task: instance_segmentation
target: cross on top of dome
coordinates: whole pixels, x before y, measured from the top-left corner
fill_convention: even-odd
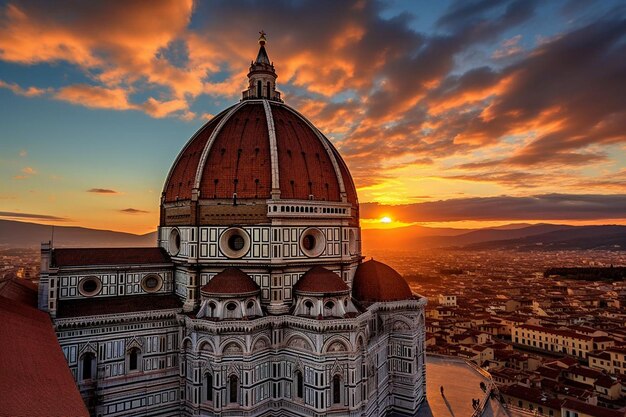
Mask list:
[[[260,47],[255,61],[252,61],[248,75],[249,82],[248,89],[242,92],[242,100],[255,99],[264,99],[278,101],[282,102],[280,92],[276,90],[276,82],[277,76],[273,64],[270,60],[265,47],[267,40],[265,31],[261,30],[259,33],[259,41]]]

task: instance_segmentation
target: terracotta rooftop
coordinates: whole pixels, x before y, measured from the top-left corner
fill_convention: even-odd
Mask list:
[[[579,412],[589,416],[596,417],[626,417],[626,411],[612,410],[607,408],[601,407],[583,402],[571,399],[566,399],[563,404],[563,409],[565,409]]]
[[[0,296],[0,371],[0,416],[89,416],[82,400],[59,344],[50,319],[47,314],[25,304]]]
[[[182,304],[178,296],[170,294],[166,295],[151,295],[120,296],[110,297],[100,297],[84,299],[68,300],[59,301],[57,312],[57,318],[62,318],[114,314],[156,310],[173,309],[181,308]]]
[[[352,290],[354,298],[360,301],[367,302],[389,301],[404,300],[413,298],[413,295],[407,283],[401,275],[393,269],[387,265],[372,259],[359,265],[354,276]]]
[[[561,400],[547,395],[541,389],[530,388],[516,384],[508,386],[504,386],[500,388],[500,392],[505,395],[524,400],[550,408],[560,410],[561,406]]]
[[[315,266],[305,273],[297,282],[294,286],[294,291],[301,293],[322,294],[330,294],[345,293],[349,292],[349,287],[344,282],[339,275],[321,266]]]
[[[259,287],[250,276],[243,272],[239,269],[234,267],[229,267],[216,275],[205,285],[201,289],[201,294],[206,295],[222,296],[235,295],[233,296],[255,293],[260,291]]]
[[[36,308],[38,301],[38,287],[30,281],[16,278],[11,278],[0,281],[0,296],[14,300]]]
[[[165,201],[189,200],[197,180],[201,199],[232,199],[235,192],[238,199],[270,199],[272,188],[272,170],[277,169],[281,199],[292,199],[309,200],[312,195],[314,200],[341,201],[339,178],[343,181],[348,201],[358,210],[357,196],[353,181],[345,164],[329,140],[324,137],[302,116],[290,107],[275,101],[267,101],[274,126],[275,146],[270,140],[266,110],[261,100],[252,100],[243,102],[224,111],[208,122],[196,133],[179,154],[171,170],[163,190]],[[272,166],[272,154],[275,148],[277,168]],[[335,169],[335,162],[339,170],[339,176]],[[203,163],[202,155],[207,156]]]
[[[134,247],[130,248],[57,248],[52,250],[52,266],[63,267],[98,265],[130,265],[159,264],[170,263],[171,260],[163,248],[155,247]]]

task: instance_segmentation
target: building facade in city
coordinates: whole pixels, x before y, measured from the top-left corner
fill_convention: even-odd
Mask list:
[[[284,103],[276,87],[277,74],[267,54],[262,33],[259,52],[248,73],[249,84],[240,102],[224,110],[200,128],[178,155],[166,179],[161,200],[157,247],[72,249],[43,244],[39,307],[52,316],[59,342],[82,395],[93,415],[144,415],[295,416],[326,415],[379,416],[394,413],[414,416],[425,398],[424,314],[425,298],[413,294],[404,279],[388,265],[361,257],[358,197],[349,170],[334,146],[308,119]]]

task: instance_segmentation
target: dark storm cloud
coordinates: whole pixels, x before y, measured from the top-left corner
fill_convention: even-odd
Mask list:
[[[609,219],[626,219],[626,194],[601,195],[546,194],[524,197],[501,196],[497,197],[465,198],[401,205],[383,205],[376,203],[365,203],[360,205],[362,218],[377,218],[383,213],[393,213],[394,219],[405,222],[431,222],[477,220],[490,221],[505,220],[586,220]]]
[[[39,214],[28,213],[16,212],[12,212],[0,211],[0,217],[9,218],[21,219],[36,220],[45,220],[62,221],[66,221],[70,219],[51,215]]]

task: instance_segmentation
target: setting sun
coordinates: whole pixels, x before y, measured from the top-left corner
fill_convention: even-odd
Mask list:
[[[380,219],[380,222],[383,223],[388,224],[392,222],[392,219],[390,217],[386,216]]]

